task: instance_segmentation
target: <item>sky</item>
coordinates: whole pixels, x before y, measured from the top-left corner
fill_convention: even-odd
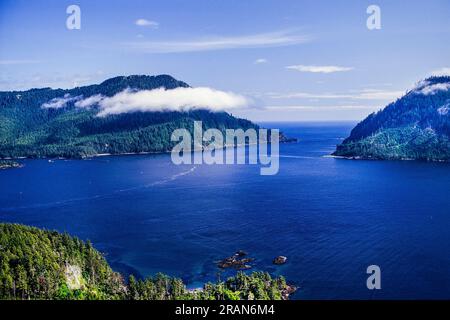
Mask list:
[[[359,120],[400,97],[416,83],[432,74],[450,74],[450,0],[411,1],[391,0],[318,1],[250,0],[205,1],[166,0],[162,1],[67,0],[0,0],[0,91],[21,90],[38,87],[68,88],[97,83],[114,76],[138,74],[168,74],[206,92],[228,92],[236,97],[244,97],[246,102],[226,110],[235,115],[255,121],[314,121]],[[66,20],[72,15],[65,10],[73,4],[80,8],[80,29],[67,29]],[[380,29],[369,29],[366,22],[373,14],[366,11],[371,4],[380,8]]]

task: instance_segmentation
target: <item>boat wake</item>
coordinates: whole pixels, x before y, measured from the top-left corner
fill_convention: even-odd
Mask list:
[[[162,185],[167,183],[172,182],[182,177],[190,174],[195,171],[196,167],[194,166],[188,170],[175,174],[165,179],[164,179],[143,185],[116,190],[112,192],[105,194],[76,198],[69,199],[57,201],[46,203],[34,204],[26,206],[18,206],[14,207],[0,208],[0,212],[9,212],[17,210],[29,209],[36,208],[51,207],[69,204],[77,202],[85,201],[94,200],[111,197],[118,194],[142,189],[146,189],[155,186]]]

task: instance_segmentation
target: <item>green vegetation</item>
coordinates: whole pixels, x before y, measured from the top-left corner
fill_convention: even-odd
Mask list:
[[[14,161],[6,160],[0,160],[0,170],[3,169],[18,168],[22,165]]]
[[[427,79],[416,88],[410,91],[404,96],[380,111],[370,115],[353,129],[350,136],[346,139],[337,148],[334,155],[355,158],[378,159],[408,159],[434,161],[450,161],[450,77],[432,77]]]
[[[97,154],[108,153],[112,154],[150,152],[163,152],[171,150],[174,144],[170,139],[171,134],[175,128],[186,128],[192,133],[194,120],[203,121],[204,129],[216,128],[220,130],[241,128],[245,130],[258,127],[249,121],[236,118],[226,112],[212,112],[205,110],[197,110],[182,112],[173,111],[157,112],[138,112],[97,117],[97,107],[79,108],[75,106],[76,99],[67,100],[65,106],[57,108],[43,108],[42,105],[56,99],[82,97],[86,98],[95,95],[112,96],[128,88],[139,90],[162,88],[170,89],[189,86],[167,75],[159,76],[132,76],[111,78],[98,85],[92,85],[68,90],[47,88],[24,91],[0,92],[0,158],[35,157],[55,157],[78,158],[91,156]]]
[[[283,277],[272,278],[268,273],[260,272],[255,272],[250,275],[239,272],[236,276],[219,283],[207,283],[202,290],[187,290],[182,280],[159,274],[154,277],[143,280],[136,280],[132,275],[126,284],[122,276],[112,270],[102,255],[88,242],[84,242],[68,235],[15,224],[0,224],[0,299],[118,299],[141,300],[169,300],[192,299],[208,300],[271,299],[278,300],[286,297],[292,292],[293,288],[287,285]]]

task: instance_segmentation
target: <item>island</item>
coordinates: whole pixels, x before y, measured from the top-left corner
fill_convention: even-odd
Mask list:
[[[388,105],[384,109],[370,115],[356,126],[351,132],[350,136],[338,146],[332,156],[353,159],[411,160],[436,161],[450,161],[450,76],[434,76],[420,82],[402,97]]]
[[[120,100],[119,105],[127,107],[131,103],[123,96],[139,92],[155,90],[168,90],[190,88],[189,85],[168,75],[149,76],[145,75],[116,76],[98,84],[68,89],[59,89],[43,88],[24,91],[10,91],[0,92],[0,117],[3,121],[0,125],[0,159],[25,157],[30,158],[83,158],[100,155],[155,153],[170,152],[177,142],[171,141],[171,134],[177,129],[187,129],[192,135],[194,128],[193,121],[201,121],[204,130],[212,128],[220,130],[223,134],[226,129],[259,129],[258,125],[248,120],[235,117],[231,114],[220,110],[213,110],[206,107],[200,108],[193,106],[189,108],[156,108],[150,112],[145,110],[134,110],[121,113],[112,112],[108,114],[99,106],[100,101]],[[281,133],[279,142],[295,142],[297,139],[287,137]]]

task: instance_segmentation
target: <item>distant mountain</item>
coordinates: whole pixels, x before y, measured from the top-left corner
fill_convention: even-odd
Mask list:
[[[83,157],[106,153],[115,154],[123,153],[162,152],[171,150],[173,144],[170,140],[171,133],[178,128],[186,128],[192,132],[194,119],[203,121],[204,129],[213,127],[222,130],[229,128],[258,128],[253,122],[236,118],[225,112],[213,112],[206,110],[139,112],[124,113],[98,117],[98,110],[95,106],[88,108],[77,107],[76,103],[82,99],[99,96],[111,97],[127,89],[134,91],[164,88],[168,90],[183,87],[189,87],[186,83],[179,81],[168,75],[149,76],[143,75],[131,75],[111,78],[99,84],[67,89],[56,89],[46,88],[23,91],[0,92],[0,158],[17,157]]]
[[[431,77],[421,82],[413,89],[409,91],[402,97],[380,111],[370,115],[356,126],[351,132],[350,136],[339,145],[333,155],[352,158],[377,159],[406,159],[436,161],[450,161],[450,77],[446,76],[439,77]]]

